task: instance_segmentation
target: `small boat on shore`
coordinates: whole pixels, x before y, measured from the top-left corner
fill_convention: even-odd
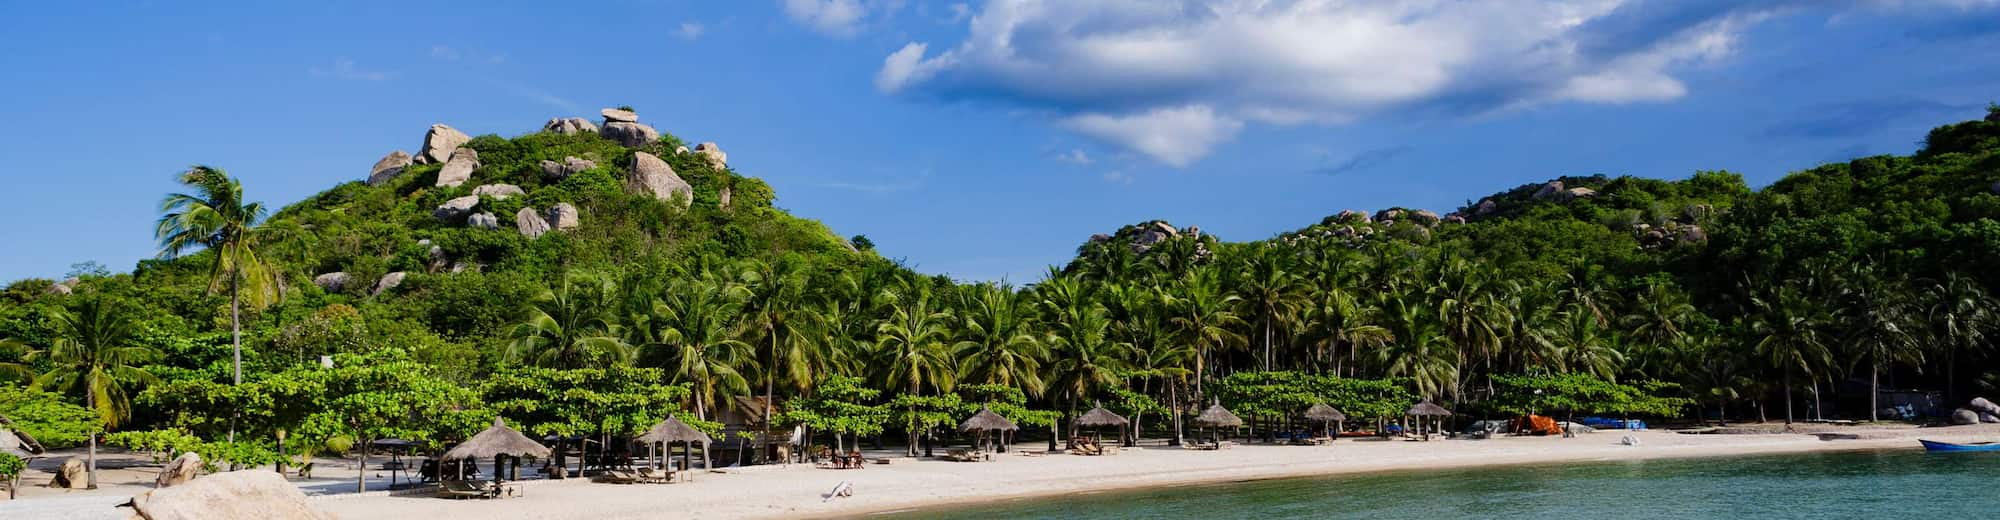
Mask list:
[[[1920,439],[1919,441],[1928,452],[1969,452],[1992,451],[2000,451],[2000,442],[1985,442],[1965,444],[1950,443]]]

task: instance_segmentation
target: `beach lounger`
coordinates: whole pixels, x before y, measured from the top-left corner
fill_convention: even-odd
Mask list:
[[[445,480],[440,483],[437,496],[441,498],[453,498],[457,499],[472,498],[495,498],[500,496],[502,491],[500,487],[488,482],[465,480]]]
[[[649,467],[643,467],[638,470],[637,476],[641,482],[663,484],[673,482],[674,472],[670,470],[659,470]]]
[[[632,484],[640,482],[639,476],[630,472],[619,470],[607,470],[597,477],[598,482],[617,484]]]

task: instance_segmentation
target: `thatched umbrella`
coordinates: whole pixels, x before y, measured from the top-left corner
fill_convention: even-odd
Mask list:
[[[492,426],[482,431],[445,453],[441,460],[454,460],[495,458],[495,477],[500,475],[500,456],[516,457],[545,458],[551,456],[551,450],[545,446],[506,426],[503,419],[496,417]]]
[[[1452,412],[1425,399],[1419,402],[1406,411],[1406,416],[1418,418],[1418,428],[1423,431],[1424,439],[1429,441],[1429,436],[1436,428],[1425,428],[1424,420],[1429,417],[1441,428],[1443,419],[1452,416]]]
[[[1098,403],[1095,407],[1073,421],[1073,428],[1092,428],[1093,436],[1097,436],[1095,429],[1102,427],[1119,427],[1122,435],[1122,428],[1129,424],[1129,420],[1104,408]]]
[[[646,444],[650,452],[655,443],[665,445],[677,442],[683,443],[683,469],[688,470],[692,479],[691,453],[693,443],[700,442],[706,447],[713,441],[709,435],[682,422],[676,417],[670,416],[634,440]],[[668,453],[669,459],[672,453]]]
[[[987,405],[982,405],[981,410],[961,423],[959,427],[961,432],[976,432],[982,449],[986,448],[986,435],[990,432],[998,433],[1002,438],[1000,444],[1004,445],[1006,432],[1018,431],[1019,427],[1013,422],[1005,417],[991,411]]]
[[[1316,403],[1304,412],[1304,416],[1309,420],[1317,420],[1326,423],[1343,423],[1347,417],[1340,411],[1324,403]],[[1341,427],[1334,427],[1329,429],[1329,436],[1337,438]]]
[[[1217,399],[1210,407],[1205,409],[1194,419],[1194,423],[1203,429],[1214,428],[1235,428],[1240,427],[1245,423],[1240,418],[1222,406]]]

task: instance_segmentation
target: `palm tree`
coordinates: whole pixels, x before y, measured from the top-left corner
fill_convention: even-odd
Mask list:
[[[1996,324],[1995,303],[1976,281],[1957,272],[1951,272],[1931,286],[1928,312],[1932,342],[1944,358],[1944,370],[1946,377],[1945,402],[1957,402],[1955,378],[1957,360],[1960,355],[1976,353],[1989,345],[1988,333]]]
[[[158,379],[138,366],[160,357],[156,350],[132,342],[133,327],[127,314],[112,300],[99,296],[83,299],[74,310],[56,314],[54,321],[56,333],[51,345],[43,349],[31,350],[26,359],[30,361],[46,360],[52,368],[33,381],[35,387],[58,393],[83,396],[86,408],[94,410],[106,427],[116,427],[130,415],[130,387],[154,383]],[[90,434],[87,462],[88,488],[96,489],[95,460],[97,431]]]
[[[1846,338],[1853,349],[1853,363],[1867,362],[1870,372],[1870,421],[1879,421],[1879,382],[1881,369],[1893,362],[1921,363],[1923,355],[1912,329],[1913,314],[1912,295],[1900,290],[1878,277],[1870,264],[1860,263],[1852,266],[1842,281]]]
[[[1174,316],[1169,321],[1179,332],[1183,338],[1194,346],[1195,386],[1194,399],[1198,401],[1204,396],[1202,386],[1206,376],[1206,366],[1211,352],[1245,343],[1245,338],[1234,329],[1244,323],[1233,310],[1238,300],[1235,296],[1225,295],[1212,271],[1197,271],[1196,275],[1176,286],[1178,295],[1167,302]]]
[[[544,289],[527,305],[527,319],[509,329],[505,336],[509,339],[509,354],[512,358],[539,366],[561,368],[578,368],[591,365],[602,365],[631,359],[632,347],[622,339],[610,313],[612,309],[610,297],[614,290],[610,282],[599,277],[584,275],[567,276],[557,289]]]
[[[1348,349],[1345,359],[1354,360],[1364,348],[1374,352],[1394,339],[1387,329],[1370,321],[1370,309],[1348,291],[1336,287],[1320,292],[1318,303],[1308,308],[1307,327],[1307,341],[1319,351],[1318,357],[1331,359],[1334,375],[1340,375],[1343,367],[1341,349]],[[1351,374],[1359,369],[1350,363],[1348,368]]]
[[[768,418],[774,417],[775,384],[782,378],[794,388],[802,390],[811,387],[814,373],[822,371],[827,362],[822,342],[814,340],[813,328],[816,316],[806,297],[805,289],[808,285],[804,271],[793,261],[782,259],[776,262],[745,260],[739,276],[752,293],[744,314],[749,318],[747,333],[752,334],[763,351],[759,365],[764,388],[764,413],[766,429],[773,426]]]
[[[1658,365],[1668,364],[1679,356],[1675,355],[1686,350],[1684,343],[1688,337],[1685,325],[1699,314],[1689,300],[1685,292],[1677,290],[1669,283],[1656,281],[1647,285],[1643,293],[1632,302],[1632,308],[1619,319],[1633,340],[1634,362],[1631,368],[1643,374],[1657,375],[1661,372],[1673,370],[1679,367]]]
[[[1128,344],[1113,341],[1110,335],[1110,322],[1102,306],[1088,300],[1072,301],[1065,307],[1049,307],[1056,315],[1050,324],[1054,331],[1051,338],[1051,348],[1054,358],[1050,366],[1051,389],[1058,395],[1067,398],[1071,414],[1084,399],[1103,388],[1118,385],[1124,382],[1122,375],[1129,366],[1126,361],[1132,347]]]
[[[1450,346],[1440,325],[1425,313],[1421,303],[1413,304],[1410,297],[1391,297],[1385,307],[1389,314],[1387,322],[1395,340],[1380,352],[1379,356],[1388,375],[1392,377],[1409,377],[1417,392],[1425,399],[1438,399],[1458,378],[1457,351]]]
[[[1783,396],[1785,400],[1786,424],[1793,423],[1792,378],[1795,371],[1812,377],[1819,368],[1831,364],[1831,355],[1824,342],[1820,330],[1824,325],[1824,320],[1813,302],[1790,284],[1783,284],[1769,290],[1769,294],[1751,300],[1754,311],[1750,328],[1758,355],[1783,372]]]
[[[1250,258],[1238,282],[1237,292],[1244,307],[1253,322],[1262,332],[1263,355],[1262,368],[1265,372],[1272,370],[1273,345],[1280,323],[1295,312],[1305,293],[1304,286],[1294,274],[1284,269],[1277,254],[1267,252]]]
[[[954,349],[961,360],[964,379],[989,384],[1002,384],[1019,388],[1031,396],[1040,396],[1045,388],[1040,374],[1043,361],[1049,355],[1043,340],[1032,328],[1032,310],[1027,299],[1009,287],[981,284],[961,290],[960,321],[962,337]]]
[[[956,381],[956,365],[949,352],[951,313],[936,309],[928,279],[907,280],[887,297],[892,314],[878,326],[875,364],[882,370],[886,385],[903,387],[909,395],[920,396],[926,385],[942,391],[950,389]],[[916,428],[909,428],[908,456],[917,456],[918,433]]]
[[[1624,360],[1624,356],[1615,346],[1614,340],[1602,326],[1600,320],[1586,308],[1581,305],[1572,305],[1571,309],[1561,313],[1559,325],[1551,339],[1560,350],[1564,367],[1589,374],[1602,379],[1615,382],[1618,371]]]
[[[732,337],[746,291],[741,287],[711,276],[682,281],[672,285],[654,305],[649,322],[658,328],[656,343],[646,345],[646,350],[664,350],[666,364],[678,380],[692,382],[697,418],[707,420],[706,410],[714,404],[718,389],[729,395],[748,393],[749,387],[740,369],[753,362],[752,346]]]
[[[161,215],[156,226],[156,238],[160,245],[160,258],[172,258],[199,248],[214,253],[210,266],[211,291],[226,283],[230,296],[232,343],[232,385],[242,383],[242,350],[241,305],[246,288],[253,307],[260,308],[276,299],[278,287],[277,277],[260,255],[263,238],[259,225],[267,213],[262,203],[245,201],[241,184],[219,168],[197,165],[179,175],[178,181],[190,189],[190,193],[171,193],[161,203]],[[232,418],[228,440],[234,442],[234,422]]]

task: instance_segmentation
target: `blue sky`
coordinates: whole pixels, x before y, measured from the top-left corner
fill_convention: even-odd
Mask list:
[[[1909,152],[1934,125],[1978,117],[2000,88],[2000,0],[1715,1],[1535,0],[1478,2],[1102,1],[747,0],[727,2],[460,2],[68,3],[1,0],[0,171],[10,196],[0,207],[0,279],[62,276],[74,262],[96,261],[121,271],[155,252],[150,225],[175,173],[196,162],[220,166],[242,178],[252,198],[279,206],[362,176],[388,150],[416,150],[427,126],[440,121],[474,134],[524,135],[555,116],[592,116],[600,106],[634,105],[644,121],[692,141],[718,141],[738,171],[770,181],[782,207],[847,234],[867,234],[887,256],[960,278],[1032,281],[1092,234],[1157,217],[1240,241],[1267,237],[1348,208],[1419,207],[1447,211],[1485,194],[1559,175],[1603,173],[1678,178],[1703,169],[1732,169],[1760,186],[1790,171],[1864,155]]]

